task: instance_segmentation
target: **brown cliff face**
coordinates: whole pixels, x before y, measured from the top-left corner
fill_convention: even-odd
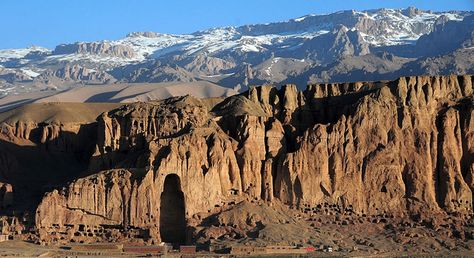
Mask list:
[[[87,169],[89,159],[95,149],[95,144],[97,137],[97,125],[95,121],[96,117],[105,111],[119,106],[119,104],[94,104],[68,103],[44,103],[27,105],[0,114],[0,183],[0,206],[7,206],[0,210],[0,216],[22,213],[32,213],[36,207],[45,191],[51,191],[51,187],[58,187],[79,176],[83,170]]]
[[[241,95],[230,97],[219,103],[187,97],[174,98],[157,102],[131,104],[102,114],[98,120],[98,133],[96,150],[89,162],[88,176],[76,180],[61,190],[48,193],[37,209],[36,222],[41,238],[48,241],[55,237],[50,232],[67,232],[69,239],[89,241],[110,238],[110,233],[100,233],[115,228],[128,228],[145,239],[164,240],[159,230],[181,223],[176,221],[161,223],[171,216],[168,212],[182,210],[182,215],[189,221],[221,207],[226,207],[242,200],[262,200],[268,203],[281,202],[291,207],[315,207],[319,205],[332,205],[353,210],[356,215],[371,215],[384,214],[402,218],[409,215],[423,217],[435,214],[472,214],[474,182],[473,89],[471,76],[446,76],[442,77],[409,77],[390,82],[310,85],[305,92],[297,92],[295,85],[288,85],[279,90],[268,86],[256,87]],[[163,210],[164,200],[170,199],[182,206]],[[100,232],[88,237],[87,228]],[[166,189],[172,189],[173,194],[168,196]]]

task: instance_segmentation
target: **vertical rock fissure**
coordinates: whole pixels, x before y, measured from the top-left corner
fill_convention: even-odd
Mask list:
[[[262,160],[261,163],[261,169],[260,173],[261,181],[261,190],[260,197],[262,200],[266,200],[267,199],[266,192],[267,194],[266,187],[265,182],[266,182],[265,178],[266,160]]]
[[[128,204],[130,203],[130,198],[131,198],[130,194],[126,193],[125,192],[125,185],[122,185],[121,190],[122,204],[122,208],[123,216],[122,214],[123,220],[123,225],[124,229],[127,229],[129,226],[129,220],[130,208]]]
[[[462,108],[466,108],[466,110],[461,110],[461,112],[459,112],[460,120],[459,124],[461,128],[461,138],[463,154],[461,158],[461,167],[462,175],[465,180],[468,176],[470,165],[473,161],[474,157],[473,157],[472,153],[469,152],[468,139],[467,139],[469,131],[469,126],[471,122],[472,117],[470,117],[470,110],[467,109],[467,107],[460,107]]]
[[[435,179],[436,179],[434,183],[436,200],[438,204],[439,207],[444,208],[441,192],[442,188],[441,182],[442,164],[442,158],[443,152],[442,147],[443,149],[444,134],[442,126],[443,118],[446,114],[446,110],[442,110],[436,118],[435,124],[436,122],[437,138],[437,145],[436,166],[435,171],[436,175]]]

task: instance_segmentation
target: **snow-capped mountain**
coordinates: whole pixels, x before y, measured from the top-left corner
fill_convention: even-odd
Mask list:
[[[328,72],[344,60],[360,64],[369,60],[373,60],[365,65],[354,65],[353,69],[365,70],[372,73],[385,63],[396,62],[393,66],[399,69],[387,69],[387,76],[397,71],[406,63],[412,62],[419,58],[428,56],[432,53],[441,54],[434,50],[417,52],[417,45],[420,38],[425,38],[438,26],[436,33],[443,33],[441,27],[448,23],[450,27],[461,26],[468,36],[472,29],[471,12],[454,11],[450,12],[438,12],[424,11],[414,8],[405,9],[382,9],[362,11],[344,11],[323,15],[309,15],[283,22],[232,27],[215,28],[184,35],[163,34],[152,32],[134,32],[119,40],[62,44],[51,50],[38,47],[23,49],[0,50],[0,86],[4,94],[35,90],[44,90],[52,85],[58,89],[65,85],[70,86],[70,82],[90,83],[89,78],[94,78],[93,83],[101,83],[100,78],[107,78],[102,83],[119,82],[149,82],[206,80],[237,89],[253,84],[266,83],[281,83],[293,79],[297,82],[332,80],[337,71]],[[21,89],[11,86],[20,82],[24,84]],[[350,79],[350,68],[345,67],[349,72],[346,79]],[[380,51],[391,55],[379,55]],[[28,87],[28,83],[34,84],[36,87]],[[392,56],[391,60],[385,60],[388,56]],[[470,46],[462,45],[466,49]]]

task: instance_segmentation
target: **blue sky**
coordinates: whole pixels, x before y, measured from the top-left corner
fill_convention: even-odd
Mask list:
[[[60,43],[123,38],[128,32],[137,31],[153,31],[165,33],[188,33],[212,27],[261,23],[286,20],[312,13],[319,14],[351,9],[362,10],[378,8],[404,8],[410,6],[437,11],[448,10],[474,10],[474,0],[325,0],[182,0],[6,0],[0,0],[0,24],[0,36],[0,48],[18,48],[36,45],[51,48]]]

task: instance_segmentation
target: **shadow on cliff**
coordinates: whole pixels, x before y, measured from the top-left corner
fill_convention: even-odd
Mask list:
[[[8,183],[13,186],[14,196],[14,203],[12,210],[0,209],[0,215],[11,212],[13,210],[35,210],[45,193],[55,189],[59,189],[66,185],[68,182],[77,178],[88,168],[89,160],[95,145],[96,129],[96,124],[92,123],[81,127],[77,134],[70,132],[62,131],[58,137],[41,143],[41,127],[32,130],[29,138],[30,144],[19,144],[1,139],[0,142],[0,182]]]
[[[362,99],[366,96],[376,92],[382,87],[387,85],[382,83],[378,85],[376,84],[368,83],[358,91],[352,93],[348,93],[336,96],[332,96],[317,98],[311,97],[311,88],[303,92],[307,101],[305,104],[295,109],[291,115],[291,123],[283,126],[285,133],[285,137],[287,145],[287,152],[290,153],[294,152],[299,148],[299,144],[297,138],[301,136],[309,129],[318,124],[327,125],[329,124],[334,125],[344,116],[346,117],[351,116],[356,112],[358,103]]]
[[[446,148],[442,145],[451,144],[445,136],[450,133],[443,130],[444,119],[448,119],[447,114],[450,109],[453,109],[457,111],[459,115],[458,119],[459,119],[458,123],[454,128],[454,134],[459,133],[459,139],[461,144],[460,148],[461,152],[460,161],[460,171],[463,179],[469,186],[470,176],[470,167],[474,160],[474,154],[469,147],[469,139],[467,139],[469,131],[468,125],[471,124],[469,120],[471,119],[470,114],[473,108],[474,99],[470,98],[462,98],[459,102],[452,106],[445,104],[441,107],[437,114],[435,122],[437,130],[437,147],[435,168],[434,183],[437,204],[442,208],[447,208],[446,205],[445,200],[449,193],[448,184],[445,182],[449,182],[451,175],[446,170],[447,165],[442,163],[450,163],[450,161],[445,159],[443,151]],[[456,192],[459,192],[461,187],[458,181],[455,185]],[[472,193],[472,205],[474,205],[474,190]],[[451,202],[460,204],[458,200],[452,199]],[[467,205],[469,201],[465,201]]]

